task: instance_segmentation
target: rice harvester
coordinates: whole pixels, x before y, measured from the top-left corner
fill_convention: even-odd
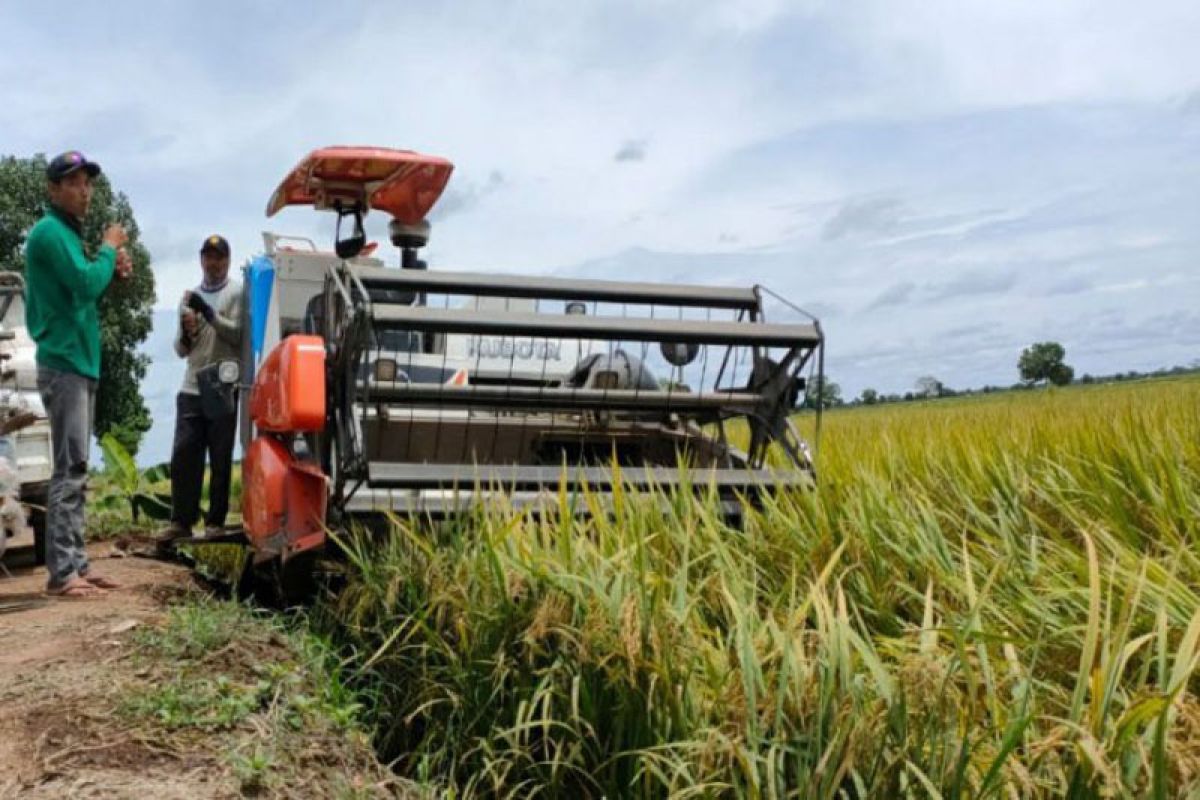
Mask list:
[[[269,199],[267,216],[295,204],[333,213],[337,231],[332,252],[307,239],[264,233],[265,253],[247,265],[245,279],[246,332],[240,381],[249,398],[242,406],[243,528],[257,562],[286,561],[324,546],[328,529],[392,513],[440,518],[495,499],[533,510],[585,491],[602,498],[616,486],[714,491],[731,512],[767,492],[812,484],[814,461],[790,420],[813,375],[823,370],[823,337],[819,322],[762,287],[662,284],[575,277],[430,270],[419,254],[430,238],[428,216],[454,171],[448,160],[409,151],[367,147],[330,147],[310,153],[285,178]],[[385,259],[367,239],[362,220],[371,211],[389,215],[388,235],[399,256]]]

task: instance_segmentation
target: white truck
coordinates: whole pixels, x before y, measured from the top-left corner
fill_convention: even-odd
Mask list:
[[[25,323],[23,278],[18,272],[0,272],[0,457],[8,461],[6,472],[10,484],[7,488],[25,507],[26,515],[3,513],[4,498],[0,497],[0,558],[10,562],[20,559],[44,563],[45,508],[53,461],[50,429],[37,386],[36,345],[29,336]]]

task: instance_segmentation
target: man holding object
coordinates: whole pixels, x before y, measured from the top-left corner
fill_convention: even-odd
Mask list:
[[[96,388],[100,375],[100,329],[97,303],[114,276],[124,279],[132,273],[132,260],[124,249],[128,236],[120,224],[109,225],[94,259],[88,260],[82,241],[82,223],[88,211],[93,193],[92,181],[102,170],[77,151],[69,151],[50,160],[46,172],[49,203],[45,214],[31,230],[26,241],[26,314],[28,331],[37,345],[38,385],[51,428],[53,469],[48,491],[45,559],[49,574],[47,594],[73,598],[101,595],[118,584],[90,570],[83,538],[86,487]]]
[[[216,375],[222,362],[237,361],[241,351],[241,285],[229,278],[230,246],[222,236],[214,235],[206,238],[199,252],[204,279],[196,289],[185,292],[179,308],[180,322],[175,342],[176,353],[187,360],[187,368],[177,400],[177,415],[171,463],[172,501],[172,523],[157,539],[158,550],[168,555],[177,539],[190,537],[200,514],[200,502],[207,451],[210,472],[209,503],[205,519],[205,536],[221,534],[228,509],[233,450],[236,431],[236,387],[221,384]]]

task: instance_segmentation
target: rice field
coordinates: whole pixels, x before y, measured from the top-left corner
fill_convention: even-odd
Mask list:
[[[1200,380],[1189,378],[850,409],[828,414],[822,426],[819,491],[780,496],[733,529],[702,499],[618,495],[613,516],[531,518],[496,508],[438,531],[397,519],[390,537],[345,539],[351,576],[343,591],[313,611],[313,622],[343,645],[369,704],[380,751],[401,773],[455,797],[1189,797],[1200,793]]]

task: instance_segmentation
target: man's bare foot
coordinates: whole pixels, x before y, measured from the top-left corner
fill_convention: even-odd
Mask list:
[[[96,586],[81,577],[74,577],[60,586],[46,588],[46,594],[51,596],[69,599],[78,599],[104,596],[108,593],[103,589]]]

